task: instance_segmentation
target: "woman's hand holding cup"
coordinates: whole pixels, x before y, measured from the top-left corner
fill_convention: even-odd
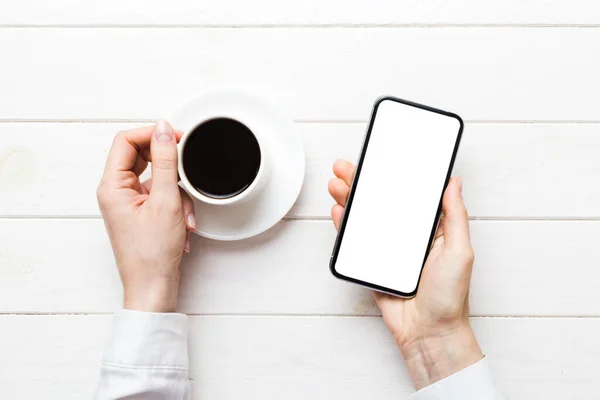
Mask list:
[[[124,289],[124,308],[133,310],[157,312],[174,312],[176,306],[180,274],[179,267],[183,254],[190,251],[189,233],[196,228],[193,200],[178,186],[178,157],[177,144],[183,133],[174,130],[168,122],[160,121],[156,125],[118,133],[114,140],[107,161],[105,170],[97,191],[98,201],[110,239]],[[149,161],[152,165],[152,179],[141,183],[139,177],[148,166]]]

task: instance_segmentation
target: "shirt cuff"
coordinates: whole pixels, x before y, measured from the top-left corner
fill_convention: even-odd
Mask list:
[[[175,313],[157,313],[122,310],[115,314],[113,321],[112,336],[104,355],[103,361],[105,365],[128,367],[139,367],[154,368],[165,367],[175,369],[188,369],[187,333],[188,329],[188,320],[186,315]]]
[[[487,357],[472,365],[456,373],[418,391],[408,398],[411,400],[452,400],[456,399],[467,400],[484,400],[497,398],[495,384],[488,364]]]

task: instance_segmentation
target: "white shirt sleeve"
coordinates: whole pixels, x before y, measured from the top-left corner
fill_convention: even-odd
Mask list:
[[[412,395],[408,400],[502,400],[503,398],[495,383],[488,364],[487,358],[483,358],[482,360],[450,376],[420,390]]]
[[[187,325],[187,315],[172,313],[152,313],[123,310],[114,315],[112,334],[103,358],[99,383],[95,396],[96,400],[136,399],[153,400],[190,400],[190,384],[188,376]],[[486,357],[480,361],[464,369],[413,394],[408,400],[502,400],[503,398],[495,384]]]
[[[173,313],[152,313],[123,310],[114,315],[112,334],[103,358],[99,383],[95,396],[96,400],[130,399],[159,400],[186,400],[190,398],[190,384],[188,376],[188,364],[187,335],[188,323],[186,315]]]

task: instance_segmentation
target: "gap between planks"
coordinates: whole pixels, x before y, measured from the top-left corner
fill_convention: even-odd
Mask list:
[[[487,217],[469,217],[469,221],[485,221],[508,222],[595,222],[600,221],[600,217],[531,217]],[[101,220],[103,216],[99,215],[0,215],[0,220],[51,220]],[[280,221],[296,221],[319,222],[327,222],[331,221],[331,217],[307,216],[285,216]]]
[[[347,28],[362,29],[393,28],[472,28],[566,28],[570,29],[577,28],[600,28],[600,24],[564,24],[558,23],[554,24],[534,23],[512,24],[470,24],[432,23],[428,24],[414,23],[397,24],[359,23],[317,23],[315,24],[308,23],[304,24],[220,24],[216,25],[206,24],[61,24],[0,24],[0,29],[37,29],[41,28],[64,29],[104,29],[108,28],[125,29],[277,29],[310,28],[349,29]]]
[[[192,317],[221,317],[225,318],[236,317],[244,317],[279,318],[281,317],[288,318],[381,318],[381,315],[339,314],[328,313],[320,314],[298,313],[186,313],[185,315]],[[600,315],[585,316],[569,315],[503,315],[499,316],[491,315],[471,315],[470,319],[563,319],[568,320],[583,319],[596,320],[600,319]],[[0,312],[0,318],[6,316],[88,316],[113,316],[114,312],[82,312],[78,313],[74,312]]]
[[[109,119],[14,119],[4,119],[0,118],[0,123],[5,124],[32,124],[36,123],[43,124],[100,124],[98,123],[113,124],[136,123],[139,124],[154,123],[159,119],[129,119],[125,118]],[[471,120],[465,119],[464,124],[490,124],[523,125],[554,125],[565,124],[563,125],[586,124],[600,124],[600,120]],[[314,119],[306,120],[301,119],[292,121],[297,124],[366,124],[369,120],[322,120]]]

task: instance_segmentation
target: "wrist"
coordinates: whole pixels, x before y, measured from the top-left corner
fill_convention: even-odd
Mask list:
[[[483,355],[472,330],[469,325],[464,325],[459,328],[445,333],[420,337],[407,342],[400,347],[401,351],[405,359],[407,367],[416,389],[419,390],[458,372],[482,359]]]
[[[129,286],[124,288],[124,309],[138,311],[161,313],[166,313],[175,312],[176,308],[178,293],[178,281],[167,281],[155,282],[143,285],[139,285]]]

